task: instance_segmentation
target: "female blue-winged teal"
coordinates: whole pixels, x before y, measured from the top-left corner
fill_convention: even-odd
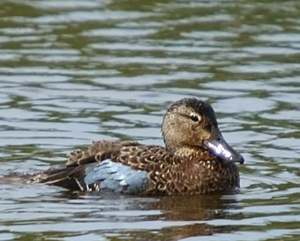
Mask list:
[[[165,147],[153,145],[149,146],[130,141],[97,141],[85,150],[81,150],[71,153],[65,167],[57,169],[51,169],[32,177],[33,182],[45,183],[60,186],[71,190],[88,191],[110,191],[128,194],[181,194],[185,193],[192,194],[202,194],[231,191],[239,187],[239,173],[235,162],[244,163],[244,158],[225,142],[218,127],[214,111],[209,104],[195,98],[186,98],[173,103],[167,110],[162,122],[162,131]]]

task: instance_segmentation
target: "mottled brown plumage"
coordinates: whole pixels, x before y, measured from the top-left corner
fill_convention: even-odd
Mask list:
[[[162,127],[162,132],[166,146],[143,145],[132,141],[101,141],[95,142],[86,149],[72,152],[67,161],[66,166],[60,169],[52,169],[34,176],[31,180],[38,182],[61,186],[74,190],[90,191],[91,190],[101,190],[101,181],[95,185],[86,185],[84,177],[87,175],[87,168],[90,164],[103,162],[105,160],[109,160],[113,163],[119,163],[129,167],[133,170],[140,170],[147,173],[147,184],[141,193],[146,194],[173,194],[177,193],[202,194],[228,191],[239,187],[239,176],[238,169],[234,162],[243,162],[243,158],[228,145],[224,140],[219,130],[213,109],[206,103],[194,98],[186,98],[172,104],[168,109],[164,117]]]

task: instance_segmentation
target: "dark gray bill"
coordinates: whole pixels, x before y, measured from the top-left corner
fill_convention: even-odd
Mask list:
[[[208,140],[204,141],[204,144],[209,151],[210,153],[219,158],[225,162],[238,162],[241,164],[245,163],[244,162],[244,158],[229,145],[226,142],[222,136],[223,135],[219,135],[218,138],[212,140]]]

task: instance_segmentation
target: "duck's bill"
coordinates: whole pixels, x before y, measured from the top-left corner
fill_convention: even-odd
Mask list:
[[[209,140],[204,141],[204,144],[211,154],[217,157],[225,162],[238,162],[241,164],[245,163],[244,162],[244,159],[241,154],[240,154],[233,149],[230,145],[228,145],[222,136],[218,136],[218,138],[217,139]]]

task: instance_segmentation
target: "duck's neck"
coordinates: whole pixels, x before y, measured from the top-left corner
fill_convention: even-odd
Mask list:
[[[199,160],[203,161],[215,159],[210,155],[209,155],[208,151],[204,149],[202,149],[198,147],[184,147],[186,146],[178,148],[175,151],[174,149],[174,153],[176,156],[183,157],[191,159]]]

